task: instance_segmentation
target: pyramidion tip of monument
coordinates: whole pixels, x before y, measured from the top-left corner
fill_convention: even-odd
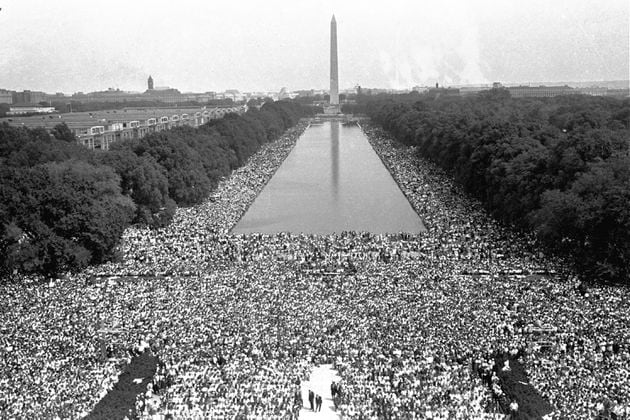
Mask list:
[[[335,15],[333,13],[331,23],[336,23]]]

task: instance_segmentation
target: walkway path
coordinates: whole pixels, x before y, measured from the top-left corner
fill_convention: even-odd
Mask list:
[[[317,366],[310,375],[310,380],[306,382],[302,382],[302,394],[304,405],[299,414],[300,420],[338,420],[341,418],[334,408],[334,404],[331,395],[330,386],[333,381],[337,383],[340,379],[337,373],[330,364]],[[310,388],[316,395],[321,395],[323,400],[322,406],[320,412],[311,412],[308,398],[308,392]]]

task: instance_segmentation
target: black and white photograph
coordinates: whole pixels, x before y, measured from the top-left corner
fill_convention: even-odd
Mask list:
[[[209,0],[0,0],[0,419],[24,420],[630,420],[630,2],[626,0],[278,0],[233,2]]]

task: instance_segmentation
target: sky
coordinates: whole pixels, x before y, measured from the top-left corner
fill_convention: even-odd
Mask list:
[[[338,27],[339,83],[341,89],[357,86],[401,89],[436,84],[446,85],[572,81],[625,80],[629,78],[629,0],[389,0],[385,1],[279,0],[204,0],[151,1],[121,0],[0,0],[0,88],[15,90],[25,89],[67,93],[96,91],[111,88],[133,91],[145,91],[147,76],[152,75],[156,86],[172,86],[183,92],[223,91],[230,88],[245,91],[269,91],[309,89],[327,89],[329,84],[330,18],[335,13]]]

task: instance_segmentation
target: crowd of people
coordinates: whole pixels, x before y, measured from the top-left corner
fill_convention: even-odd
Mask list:
[[[478,339],[486,345],[485,353],[474,355],[476,363],[486,364],[489,370],[498,369],[491,355],[499,351],[520,355],[533,385],[555,408],[549,418],[630,418],[630,370],[627,366],[630,355],[630,314],[627,308],[628,290],[621,288],[593,285],[588,291],[561,261],[541,252],[533,236],[503,227],[489,217],[478,202],[468,199],[441,169],[419,158],[413,149],[401,149],[380,130],[370,126],[366,131],[373,147],[381,157],[414,207],[425,219],[432,236],[440,238],[441,255],[450,255],[456,266],[453,274],[480,273],[478,286],[464,287],[466,278],[455,278],[459,285],[452,293],[459,294],[473,288],[475,296],[469,315],[475,305],[481,305],[481,313],[488,321],[488,334]],[[468,244],[479,259],[463,262],[457,244]],[[476,316],[475,326],[479,325],[481,317]],[[493,325],[499,333],[490,333]]]
[[[467,198],[442,170],[418,158],[410,148],[400,148],[376,127],[365,125],[362,130],[426,225],[427,233],[387,235],[347,232],[329,235],[262,234],[232,235],[230,231],[274,173],[306,126],[302,124],[275,142],[265,145],[246,165],[221,182],[214,196],[201,206],[178,210],[172,225],[160,230],[130,228],[124,236],[121,259],[45,285],[33,283],[1,285],[5,303],[0,313],[0,418],[82,418],[113,385],[120,370],[130,359],[129,349],[149,347],[161,362],[146,392],[138,396],[135,412],[143,418],[296,419],[303,402],[299,387],[316,364],[333,363],[341,378],[334,401],[343,419],[394,418],[470,419],[503,418],[507,413],[525,409],[499,380],[496,354],[510,354],[526,367],[532,385],[552,407],[547,419],[630,418],[630,293],[627,289],[602,286],[582,287],[560,260],[541,254],[533,237],[509,229],[492,220],[478,203]],[[99,338],[107,340],[109,360],[99,358]]]

